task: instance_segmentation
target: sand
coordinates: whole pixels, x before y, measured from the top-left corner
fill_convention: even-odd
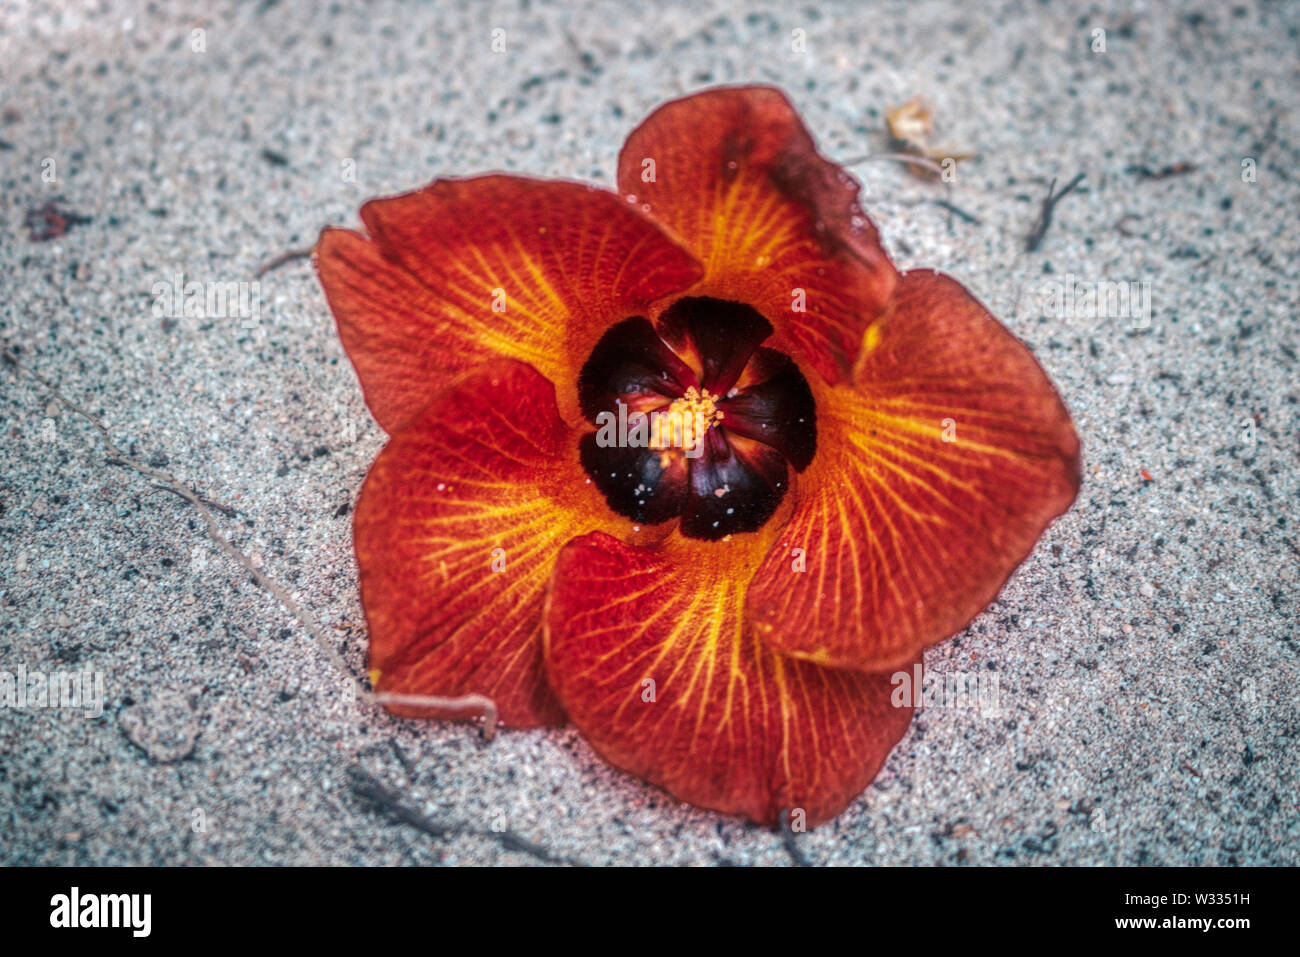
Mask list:
[[[798,840],[809,861],[830,864],[1300,864],[1297,758],[1297,300],[1298,6],[1247,2],[1096,6],[1088,15],[1041,3],[742,4],[374,4],[363,14],[286,1],[254,4],[10,3],[0,7],[0,343],[104,424],[118,448],[239,511],[218,521],[237,547],[320,618],[353,673],[364,671],[365,635],[350,540],[350,504],[384,436],[368,415],[309,263],[292,259],[262,277],[258,320],[155,315],[156,282],[252,282],[259,265],[312,243],[324,224],[354,224],[361,201],[446,176],[500,169],[611,184],[621,140],[660,101],[710,84],[763,81],[787,90],[826,154],[844,160],[884,151],[884,110],[920,93],[935,104],[936,140],[975,152],[949,187],[882,160],[855,165],[866,205],[900,267],[935,266],[959,278],[1036,352],[1072,410],[1085,450],[1080,497],[971,629],[925,654],[931,670],[998,675],[999,709],[925,709],[872,785],[842,816]],[[298,621],[207,538],[197,510],[141,474],[107,462],[102,437],[26,374],[0,368],[0,669],[101,674],[103,708],[0,710],[0,864],[534,864],[538,855],[502,845],[493,824],[545,847],[554,857],[594,864],[791,864],[779,835],[679,803],[605,765],[573,730],[504,732],[488,744],[471,725],[401,721],[350,699],[340,674]],[[1099,317],[1044,294],[1098,281],[1146,284],[1151,309]],[[422,815],[466,830],[436,838],[380,810],[353,785],[358,767]],[[1083,174],[1034,253],[1025,243],[1051,181]],[[492,30],[505,30],[506,53],[492,53]]]

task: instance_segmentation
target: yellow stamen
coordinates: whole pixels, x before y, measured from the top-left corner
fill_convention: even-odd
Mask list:
[[[689,387],[683,396],[674,400],[666,411],[652,415],[650,448],[661,449],[672,447],[692,450],[702,441],[705,432],[723,419],[724,413],[715,405],[720,397],[714,396],[706,389],[698,390],[694,387]]]

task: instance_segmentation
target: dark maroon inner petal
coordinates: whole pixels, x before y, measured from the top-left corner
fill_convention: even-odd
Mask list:
[[[597,444],[597,432],[586,434],[580,441],[580,458],[584,469],[605,496],[609,505],[615,512],[647,525],[659,524],[679,516],[685,503],[688,473],[682,457],[678,456],[665,468],[660,450],[625,447],[603,447]]]
[[[704,297],[690,297],[677,300],[660,317],[660,330],[667,343],[681,355],[696,354],[703,366],[699,369],[701,386],[715,395],[724,394],[735,384],[755,350],[771,335],[773,327],[751,307],[739,303]]]
[[[600,339],[580,373],[578,384],[578,397],[584,416],[595,425],[598,412],[615,409],[617,401],[637,405],[650,396],[669,400],[681,396],[689,386],[697,384],[694,373],[668,346],[645,317],[632,317],[613,326]]]
[[[580,374],[578,388],[583,414],[598,428],[580,439],[580,463],[613,510],[640,523],[653,525],[679,518],[683,535],[710,540],[759,529],[775,513],[788,489],[791,469],[801,471],[811,463],[816,451],[815,401],[806,379],[788,356],[760,345],[773,332],[771,324],[748,305],[695,296],[671,304],[656,327],[643,317],[633,317],[614,326],[600,339]],[[654,416],[667,413],[676,417],[655,427]]]
[[[806,380],[789,357],[774,350],[764,348],[759,350],[751,363],[748,377],[757,380],[755,384],[746,386],[727,398],[721,406],[724,412],[723,429],[767,444],[781,453],[797,471],[802,471],[811,463],[816,451],[816,423],[814,398]]]
[[[757,531],[773,515],[784,496],[788,482],[788,466],[782,454],[758,443],[749,443],[749,449],[743,452],[726,439],[724,429],[709,430],[703,455],[689,462],[690,485],[681,525],[682,533],[693,538],[716,540],[732,533]]]

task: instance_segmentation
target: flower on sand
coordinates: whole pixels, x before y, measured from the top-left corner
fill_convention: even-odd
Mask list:
[[[504,724],[521,728],[572,722],[606,760],[694,804],[772,825],[796,810],[810,826],[836,815],[871,781],[913,716],[891,701],[891,672],[912,669],[924,648],[961,630],[985,607],[1078,490],[1078,443],[1068,413],[1036,359],[956,281],[930,270],[896,271],[857,201],[858,184],[819,153],[788,99],[771,87],[710,89],[661,106],[629,137],[618,160],[618,191],[500,174],[448,180],[362,206],[365,233],[328,228],[316,248],[316,268],[372,413],[391,438],[370,469],[355,509],[355,545],[377,689],[395,694],[490,695]],[[634,441],[640,415],[686,412],[702,430],[695,444]],[[423,708],[392,707],[408,716],[457,717]]]

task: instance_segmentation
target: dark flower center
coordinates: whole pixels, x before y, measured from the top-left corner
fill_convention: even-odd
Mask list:
[[[774,329],[757,311],[740,303],[694,296],[678,300],[654,323],[639,315],[616,324],[600,339],[579,375],[578,392],[583,414],[598,429],[580,439],[581,463],[613,510],[640,523],[657,524],[680,516],[684,535],[714,541],[734,533],[756,531],[773,515],[789,487],[791,467],[798,473],[810,465],[816,450],[815,402],[806,380],[789,356],[761,345]]]

